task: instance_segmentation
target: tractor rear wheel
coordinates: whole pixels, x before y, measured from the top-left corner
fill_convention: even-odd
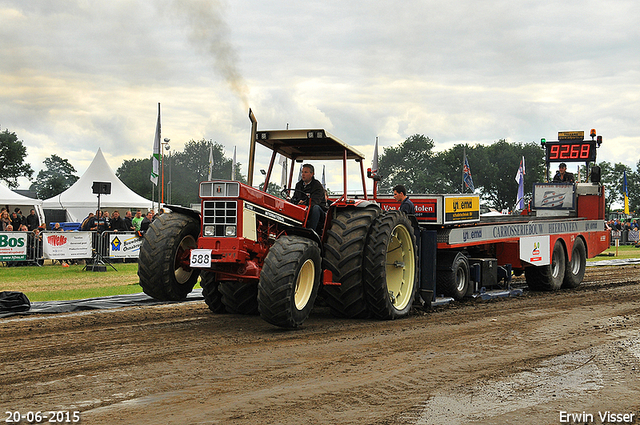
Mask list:
[[[324,267],[332,272],[334,283],[339,281],[340,285],[329,285],[323,287],[323,295],[333,314],[353,318],[364,318],[369,317],[370,313],[364,294],[363,275],[364,253],[371,224],[380,214],[380,209],[375,206],[366,206],[368,207],[338,210],[328,230],[325,244]]]
[[[564,288],[575,288],[579,286],[583,280],[586,268],[586,249],[583,240],[580,238],[576,238],[573,245],[571,257],[571,261],[566,265],[564,279],[562,286]]]
[[[258,287],[258,309],[263,319],[271,324],[286,328],[295,328],[300,326],[309,315],[313,306],[320,285],[321,265],[320,249],[315,241],[297,236],[282,236],[276,240],[266,256],[260,276]]]
[[[552,254],[551,263],[545,266],[533,266],[525,268],[525,275],[528,286],[530,290],[539,291],[555,291],[561,288],[565,275],[565,250],[559,239],[555,243]]]
[[[415,238],[411,223],[406,215],[397,211],[389,211],[376,219],[372,225],[365,253],[364,274],[364,282],[365,294],[372,314],[380,319],[387,320],[402,317],[409,313],[414,300],[417,286],[417,252]]]
[[[219,282],[215,280],[216,278],[216,273],[208,271],[202,271],[200,284],[202,288],[202,292],[205,302],[211,311],[215,313],[226,313],[225,305],[222,302],[222,296],[219,290]]]
[[[138,265],[138,274],[143,291],[148,295],[156,299],[164,301],[175,301],[184,299],[192,290],[198,278],[199,270],[190,268],[189,263],[190,250],[197,247],[197,242],[200,226],[198,220],[183,214],[174,212],[161,215],[153,221],[144,235],[144,239],[140,249]]]
[[[236,281],[224,281],[220,282],[219,290],[222,296],[221,300],[227,312],[236,314],[253,315],[258,315],[258,304],[257,300],[258,290],[258,282],[254,280],[241,279]]]

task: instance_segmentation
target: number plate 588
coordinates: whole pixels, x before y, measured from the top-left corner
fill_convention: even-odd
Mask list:
[[[205,249],[193,249],[190,253],[190,267],[201,268],[209,268],[211,265],[211,250]]]

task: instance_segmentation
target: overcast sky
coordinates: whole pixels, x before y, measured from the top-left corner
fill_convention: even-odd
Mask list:
[[[369,167],[376,136],[382,148],[396,145],[417,132],[435,140],[437,150],[447,149],[458,143],[487,144],[503,138],[510,142],[556,140],[558,131],[595,129],[604,139],[597,161],[622,162],[635,170],[640,154],[640,4],[637,0],[595,1],[428,1],[276,0],[272,1],[136,0],[116,1],[0,0],[0,128],[16,132],[27,148],[29,162],[37,173],[43,166],[42,161],[53,153],[69,160],[81,176],[100,147],[114,171],[125,159],[149,157],[152,147],[159,102],[162,108],[162,137],[170,137],[172,148],[181,150],[187,140],[211,139],[224,145],[230,158],[235,145],[246,175],[249,133],[248,107],[253,108],[260,129],[324,128],[365,153]],[[519,164],[503,164],[515,173]],[[338,186],[331,173],[327,183]]]

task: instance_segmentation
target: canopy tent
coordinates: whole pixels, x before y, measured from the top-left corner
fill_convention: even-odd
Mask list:
[[[81,178],[65,191],[58,195],[43,201],[42,205],[44,209],[51,209],[66,210],[67,221],[78,222],[82,220],[91,212],[95,212],[98,206],[98,195],[93,193],[93,182],[106,182],[111,183],[111,194],[100,194],[100,208],[109,210],[118,209],[124,210],[131,209],[152,209],[153,202],[140,196],[128,188],[113,172],[99,148],[92,162]]]
[[[11,215],[15,208],[20,208],[24,216],[29,215],[31,209],[34,209],[38,217],[38,221],[40,224],[45,222],[45,217],[42,208],[43,201],[23,196],[0,184],[0,207],[6,207]]]

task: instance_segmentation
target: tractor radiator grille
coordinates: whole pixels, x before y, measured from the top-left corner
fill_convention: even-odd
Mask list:
[[[204,201],[202,214],[204,226],[215,226],[215,237],[224,237],[226,234],[224,229],[228,226],[237,226],[237,201]]]

